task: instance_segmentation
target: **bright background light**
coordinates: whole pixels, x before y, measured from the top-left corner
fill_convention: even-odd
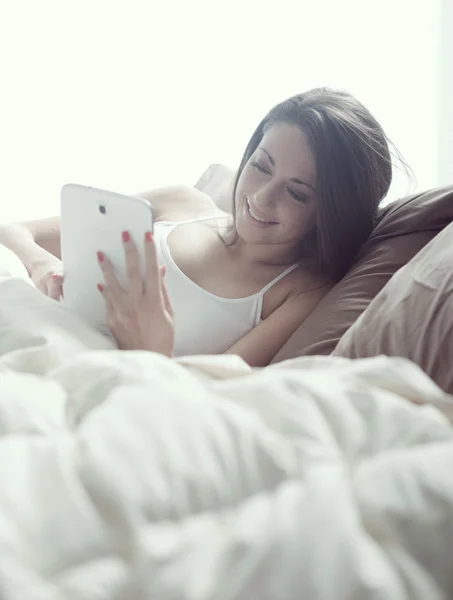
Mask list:
[[[326,1],[280,0],[276,3],[250,0],[187,0],[160,2],[100,0],[13,0],[0,4],[1,103],[0,120],[0,221],[58,214],[60,187],[69,180],[129,193],[172,183],[194,183],[211,162],[236,165],[252,130],[272,105],[292,94],[320,85],[347,88],[371,109],[415,172],[419,190],[438,184],[439,176],[441,0]],[[404,174],[397,174],[389,199],[412,191]]]

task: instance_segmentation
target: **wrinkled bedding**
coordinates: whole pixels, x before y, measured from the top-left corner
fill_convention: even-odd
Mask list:
[[[436,599],[453,598],[453,476],[452,401],[415,366],[405,360],[380,357],[363,361],[327,358],[298,359],[254,371],[236,356],[190,357],[175,361],[149,352],[118,352],[107,339],[91,331],[22,279],[0,274],[0,600],[26,599],[85,600],[123,599],[246,600]]]

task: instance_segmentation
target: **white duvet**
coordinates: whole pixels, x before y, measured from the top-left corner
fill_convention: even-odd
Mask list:
[[[416,367],[407,361],[382,358],[354,362],[339,358],[299,359],[254,372],[236,357],[203,357],[174,361],[146,352],[118,352],[106,339],[90,331],[24,281],[0,274],[0,600],[98,600],[111,599],[258,600],[453,599],[453,433],[450,424],[452,402]]]

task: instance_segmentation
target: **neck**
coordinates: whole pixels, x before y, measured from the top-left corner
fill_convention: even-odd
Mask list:
[[[229,248],[232,255],[242,262],[252,265],[279,266],[289,266],[299,261],[298,260],[297,250],[293,246],[289,247],[285,245],[255,244],[245,242],[239,238]]]
[[[244,263],[249,263],[252,267],[253,265],[270,266],[289,266],[300,261],[300,249],[292,245],[264,244],[255,244],[246,242],[238,236],[231,218],[226,226],[217,224],[218,231],[230,254],[230,256]]]

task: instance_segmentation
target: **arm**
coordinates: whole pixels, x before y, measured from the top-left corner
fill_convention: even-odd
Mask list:
[[[61,259],[60,228],[60,217],[54,217],[15,224],[0,225],[0,243],[8,248],[17,255],[26,268],[31,278],[40,290],[54,299],[58,299],[63,293],[63,284]],[[216,208],[212,200],[200,191],[181,186],[175,186],[136,194],[152,203],[154,220],[182,220]]]
[[[331,286],[325,286],[314,291],[289,296],[287,300],[258,325],[231,347],[226,353],[240,355],[251,367],[266,367],[286,342],[313,310]]]
[[[10,224],[0,225],[0,243],[8,248],[15,253],[25,266],[30,274],[41,264],[55,262],[55,258],[60,259],[60,217],[52,217],[45,219],[37,220],[15,224]]]
[[[60,216],[14,224],[0,225],[0,243],[7,247],[18,256],[25,266],[30,274],[36,267],[48,262],[61,258],[60,235]],[[186,218],[191,214],[195,214],[200,211],[215,207],[213,201],[207,196],[201,192],[192,188],[181,186],[174,186],[143,192],[136,195],[151,202],[153,209],[153,215],[156,220]]]

